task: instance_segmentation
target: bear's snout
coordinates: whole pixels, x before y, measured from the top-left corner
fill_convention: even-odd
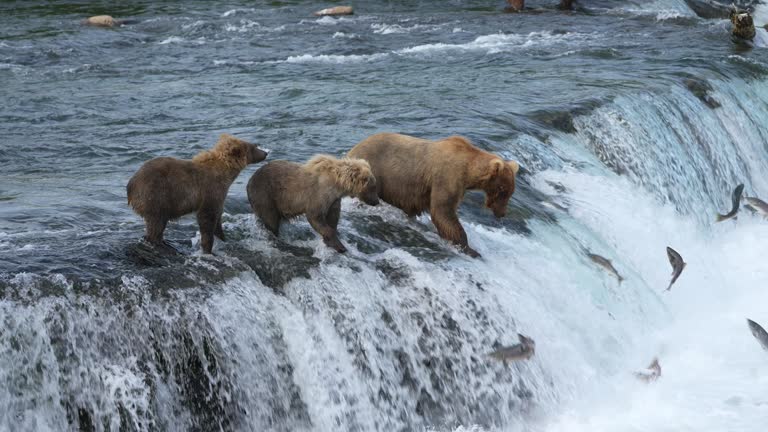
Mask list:
[[[268,155],[267,151],[259,149],[257,145],[251,144],[250,153],[250,163],[256,163],[265,160]]]

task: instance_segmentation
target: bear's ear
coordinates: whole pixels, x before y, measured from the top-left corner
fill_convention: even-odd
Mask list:
[[[227,148],[226,153],[228,158],[234,161],[240,161],[246,158],[246,150],[245,146],[241,145],[232,145]]]
[[[508,166],[511,168],[516,176],[520,168],[518,162],[514,161],[507,161]]]
[[[505,162],[500,159],[494,159],[491,161],[490,168],[490,177],[493,178],[498,176],[503,171],[504,167],[504,163]]]

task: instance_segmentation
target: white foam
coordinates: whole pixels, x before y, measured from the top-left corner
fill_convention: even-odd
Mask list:
[[[371,28],[373,29],[373,33],[385,35],[390,34],[399,34],[410,33],[414,31],[420,30],[422,31],[427,30],[433,30],[443,26],[441,25],[430,25],[416,24],[412,26],[406,27],[396,24],[372,23]]]
[[[305,63],[320,63],[335,64],[354,63],[377,60],[386,56],[387,54],[354,55],[317,55],[303,54],[305,55],[292,56],[281,62],[288,63],[302,64]]]
[[[527,35],[513,34],[495,34],[479,36],[471,42],[460,44],[452,44],[440,43],[420,45],[400,50],[396,52],[402,54],[425,53],[430,53],[450,51],[485,51],[490,54],[511,50],[523,47],[539,46],[543,46],[561,43],[564,44],[572,44],[596,37],[596,35],[576,33],[553,34],[550,32],[546,31],[544,32],[534,32]]]
[[[185,39],[181,37],[175,36],[171,36],[158,43],[158,44],[163,45],[167,44],[180,43],[185,41]]]
[[[680,11],[672,10],[664,10],[658,12],[656,16],[656,21],[660,21],[682,18],[690,15],[682,13]]]
[[[315,22],[314,23],[322,25],[334,25],[338,24],[341,20],[340,18],[334,18],[330,16],[325,16],[313,21]]]
[[[255,9],[251,8],[246,8],[248,9],[232,9],[227,11],[222,14],[221,15],[222,19],[236,14],[243,13],[255,12]]]
[[[336,39],[339,38],[343,38],[350,39],[356,37],[356,35],[354,34],[349,34],[342,32],[335,32],[332,38]]]
[[[224,30],[230,32],[235,32],[244,33],[254,29],[258,29],[261,28],[261,24],[257,22],[249,20],[243,19],[239,21],[239,25],[228,23],[225,25]]]
[[[185,24],[182,25],[182,29],[187,29],[199,27],[205,24],[206,22],[202,20],[198,20],[191,23]]]
[[[657,204],[654,198],[623,178],[596,176],[580,173],[546,172],[538,180],[556,181],[568,187],[573,219],[599,236],[620,259],[617,265],[631,276],[620,288],[624,293],[641,288],[669,309],[669,319],[654,319],[649,330],[633,329],[631,342],[615,360],[624,366],[615,371],[601,370],[571,403],[547,425],[546,431],[633,431],[646,432],[665,431],[718,432],[728,430],[760,432],[768,418],[766,389],[768,385],[768,364],[766,356],[748,330],[745,317],[768,325],[768,291],[763,289],[768,283],[768,267],[763,263],[768,251],[768,224],[758,218],[744,215],[737,222],[716,225],[711,232],[694,221],[678,215],[672,208]],[[662,292],[669,281],[670,268],[665,251],[667,245],[681,252],[688,265],[670,293]],[[662,365],[662,377],[650,386],[634,380],[629,372],[645,367],[657,355]],[[652,302],[637,302],[638,307],[647,308]]]

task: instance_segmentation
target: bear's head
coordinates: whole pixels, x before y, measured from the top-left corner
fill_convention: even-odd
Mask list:
[[[317,155],[307,163],[307,167],[312,171],[322,175],[327,175],[332,177],[333,181],[346,195],[356,197],[367,204],[373,206],[378,205],[379,201],[376,180],[368,162],[362,159],[352,158],[346,158],[338,159],[325,155]]]
[[[490,168],[487,176],[484,182],[483,189],[486,195],[486,199],[485,206],[492,210],[493,214],[498,218],[504,217],[506,214],[508,202],[515,190],[515,178],[519,168],[518,162],[512,161],[507,161],[497,158],[490,161]]]
[[[229,167],[235,169],[242,170],[246,165],[262,161],[269,155],[266,151],[259,149],[257,145],[245,141],[228,134],[222,134],[214,148],[207,152],[203,152],[194,159],[202,163],[206,160],[215,159],[222,161]]]
[[[350,158],[339,159],[338,183],[352,195],[369,205],[374,206],[379,204],[378,190],[375,177],[368,162],[362,159]]]

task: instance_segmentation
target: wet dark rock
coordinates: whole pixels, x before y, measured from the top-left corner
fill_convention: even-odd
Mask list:
[[[533,119],[541,124],[566,133],[575,133],[577,130],[574,125],[573,116],[570,112],[564,111],[558,111],[542,110],[531,113]]]
[[[685,0],[686,4],[693,10],[696,15],[702,18],[713,19],[722,19],[729,18],[732,4],[743,10],[753,10],[754,7],[758,2],[754,0],[748,0],[720,2],[715,0]]]
[[[278,252],[271,252],[260,250],[249,250],[234,248],[227,248],[227,254],[240,260],[256,273],[263,284],[274,289],[279,289],[295,278],[310,278],[310,270],[319,266],[320,260],[313,256],[314,251],[310,248],[305,248],[294,246],[278,241]]]
[[[412,274],[408,266],[391,259],[384,259],[376,261],[375,266],[394,286],[402,286],[412,282]]]
[[[686,78],[683,82],[685,86],[689,91],[706,105],[713,109],[721,107],[720,103],[709,94],[714,90],[707,80],[696,78]]]
[[[96,430],[92,420],[91,415],[87,410],[82,408],[78,408],[77,413],[78,411],[78,427],[81,432],[90,432]]]
[[[408,225],[389,222],[377,215],[348,215],[356,231],[365,235],[365,237],[349,234],[347,240],[363,252],[368,254],[381,253],[391,248],[402,249],[417,257],[426,259],[433,262],[453,258],[459,253],[438,241],[431,241],[420,231]],[[423,226],[425,230],[430,230],[429,226]],[[403,215],[404,222],[408,223],[405,215]]]
[[[184,256],[175,248],[170,243],[160,246],[155,246],[143,241],[128,246],[125,251],[126,258],[131,262],[138,266],[145,267],[164,267],[176,264],[183,264],[184,260]]]

